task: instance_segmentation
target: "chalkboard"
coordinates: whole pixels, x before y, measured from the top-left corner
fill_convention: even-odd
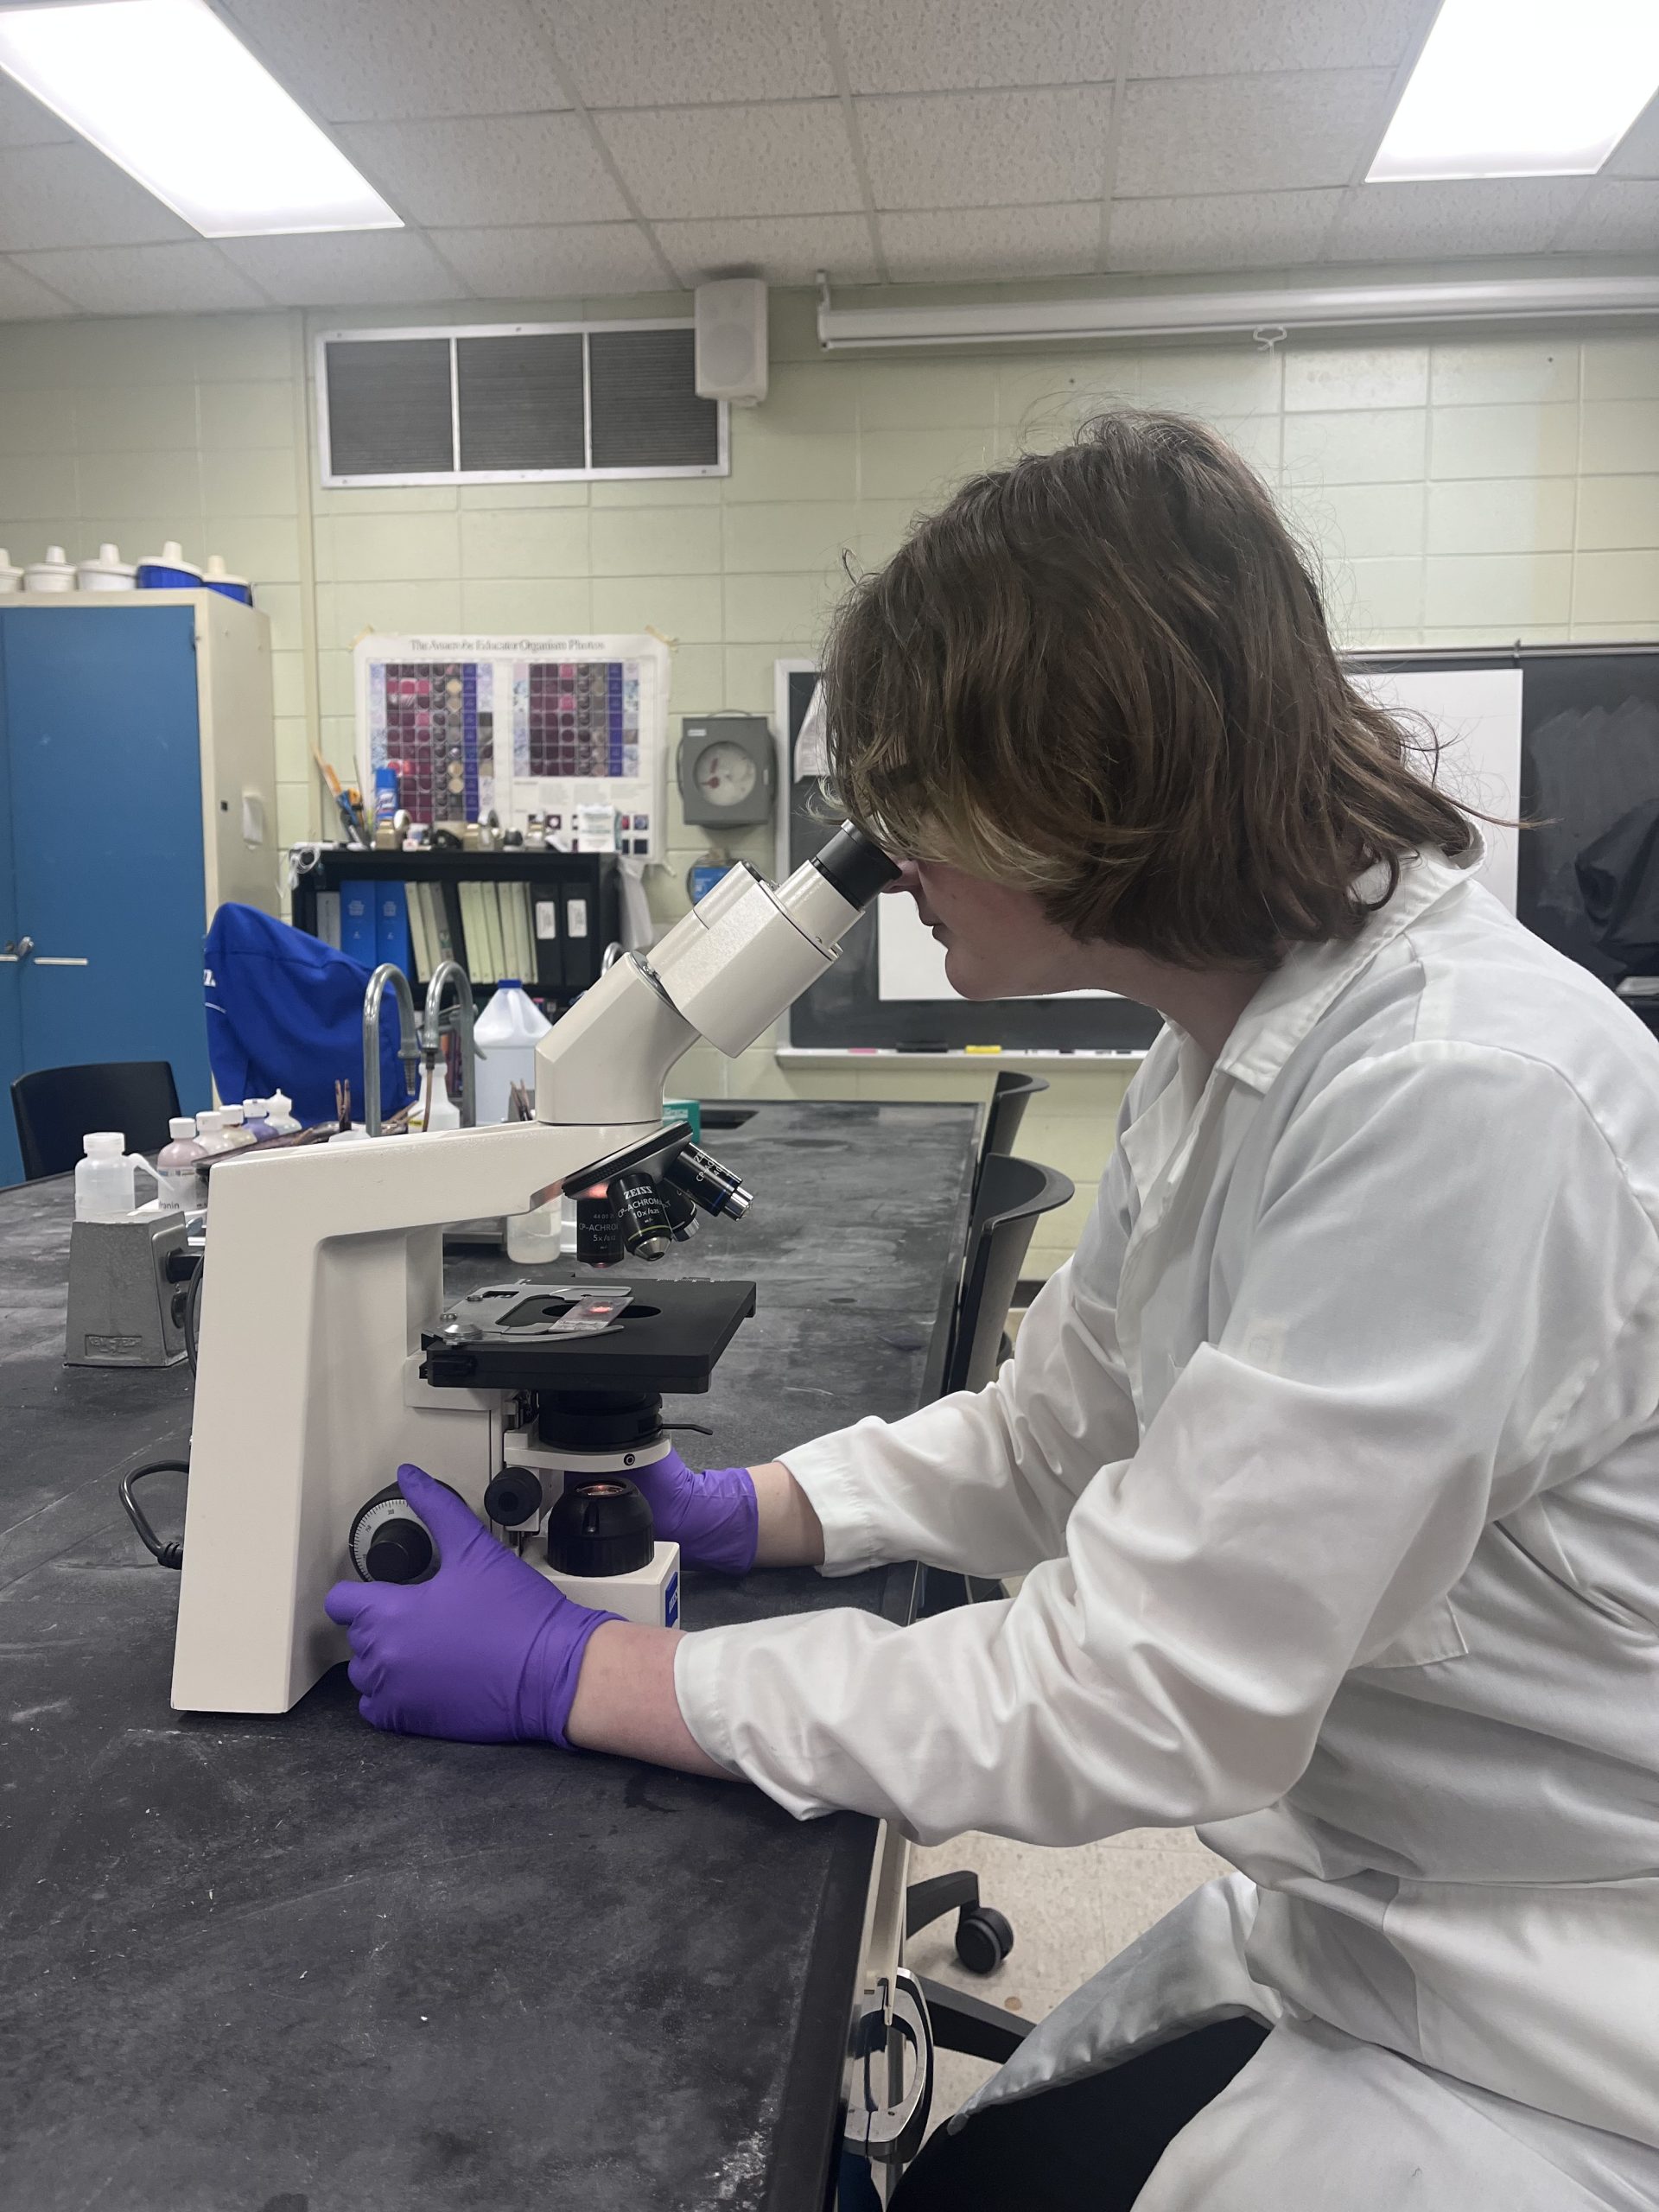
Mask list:
[[[1605,980],[1616,982],[1621,971],[1597,947],[1573,873],[1579,854],[1630,808],[1659,797],[1659,646],[1594,645],[1438,652],[1421,649],[1351,656],[1353,668],[1402,671],[1519,667],[1522,674],[1521,831],[1517,913],[1525,925]],[[879,997],[875,923],[867,913],[843,941],[841,959],[792,1008],[788,1040],[797,1050],[986,1044],[1027,1052],[1143,1050],[1160,1027],[1157,1014],[1127,1000],[1103,998],[982,1001],[883,1001]],[[817,680],[812,670],[795,665],[780,673],[779,710],[785,729],[786,860],[793,867],[818,849],[834,829],[817,779],[792,776],[794,745]]]

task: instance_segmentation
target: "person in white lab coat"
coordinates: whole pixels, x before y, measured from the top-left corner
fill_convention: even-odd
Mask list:
[[[799,1816],[852,1806],[933,1840],[978,1827],[1053,1846],[1188,1823],[1241,1872],[1200,1891],[1045,2022],[900,2185],[899,2206],[1147,2212],[1572,2212],[1659,2206],[1659,1046],[1604,986],[1522,929],[1478,881],[1478,832],[1341,672],[1312,578],[1257,480],[1214,435],[1179,417],[1109,415],[1067,447],[969,483],[841,611],[824,671],[840,796],[894,853],[966,995],[1106,987],[1158,1006],[1167,1023],[1129,1089],[1095,1212],[988,1389],[800,1446],[768,1467],[684,1478],[664,1511],[750,1517],[739,1560],[818,1560],[830,1573],[904,1558],[1023,1582],[1018,1596],[899,1628],[848,1610],[677,1637],[608,1621],[583,1635],[546,1734],[749,1779]],[[422,1726],[419,1591],[400,1647],[353,1630],[384,1725]]]

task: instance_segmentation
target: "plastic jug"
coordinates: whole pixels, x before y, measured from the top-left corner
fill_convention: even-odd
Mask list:
[[[474,1042],[477,1052],[477,1097],[475,1120],[480,1125],[506,1122],[511,1113],[510,1089],[516,1081],[524,1084],[534,1100],[536,1046],[552,1027],[528,996],[518,978],[501,981],[474,1026]]]
[[[81,592],[130,593],[137,590],[137,564],[121,563],[118,545],[106,542],[100,545],[98,557],[79,562],[77,568],[78,588]]]
[[[74,592],[78,582],[75,566],[69,563],[61,546],[52,545],[48,548],[44,560],[29,564],[23,569],[23,589],[28,594],[62,594]]]
[[[205,1203],[205,1194],[197,1164],[204,1155],[204,1148],[197,1138],[195,1122],[188,1116],[169,1120],[170,1141],[156,1157],[162,1203],[186,1211],[199,1211]]]
[[[108,1221],[124,1218],[136,1210],[134,1174],[140,1170],[160,1186],[160,1179],[139,1154],[125,1154],[124,1132],[94,1132],[84,1136],[85,1155],[75,1168],[75,1218],[79,1221]]]
[[[267,1103],[267,1121],[274,1136],[284,1136],[297,1134],[302,1126],[292,1112],[292,1100],[278,1089],[271,1094]]]

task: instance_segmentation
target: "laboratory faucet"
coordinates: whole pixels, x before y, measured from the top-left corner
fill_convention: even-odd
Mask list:
[[[364,1118],[366,1135],[372,1139],[382,1135],[380,1027],[381,1004],[386,987],[391,985],[397,1001],[400,1024],[398,1057],[405,1065],[405,1084],[412,1096],[417,1095],[421,1048],[410,986],[404,974],[393,963],[384,963],[374,970],[365,991],[363,1013]]]
[[[428,982],[421,1027],[424,1057],[429,1067],[436,1061],[446,1021],[442,1010],[445,990],[454,983],[456,1005],[448,1021],[460,1039],[461,1073],[461,1122],[466,1128],[476,1125],[476,1050],[474,1039],[475,1006],[467,973],[459,962],[448,957],[438,963]]]

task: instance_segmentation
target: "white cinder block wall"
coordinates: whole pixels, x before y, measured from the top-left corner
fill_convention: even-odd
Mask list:
[[[805,294],[773,295],[772,395],[761,410],[734,412],[728,480],[330,493],[317,488],[308,364],[317,328],[445,320],[443,309],[50,321],[0,326],[0,542],[21,562],[60,541],[77,557],[112,537],[130,559],[173,537],[252,577],[274,626],[282,837],[290,841],[321,828],[312,739],[345,771],[352,757],[351,644],[363,629],[633,629],[650,625],[675,640],[672,709],[771,709],[773,659],[811,653],[850,558],[875,564],[963,474],[1065,437],[1079,416],[1115,399],[1185,409],[1214,422],[1248,453],[1322,563],[1332,613],[1348,642],[1392,645],[1659,639],[1659,336],[1611,331],[1492,335],[1433,344],[1292,340],[1270,352],[1243,340],[1192,348],[997,349],[948,359],[821,357]],[[1108,1149],[1123,1077],[1073,1071],[1058,1074],[1021,1142],[1077,1180],[1078,1200],[1042,1225],[1031,1264],[1045,1273],[1071,1248]],[[977,1071],[781,1072],[759,1049],[734,1065],[699,1054],[686,1077],[708,1092],[977,1096],[988,1079]],[[658,296],[454,310],[454,321],[609,318],[689,311],[689,300]],[[675,817],[673,868],[653,888],[659,913],[680,909],[683,870],[702,846]],[[771,833],[750,831],[733,850],[768,865]]]

